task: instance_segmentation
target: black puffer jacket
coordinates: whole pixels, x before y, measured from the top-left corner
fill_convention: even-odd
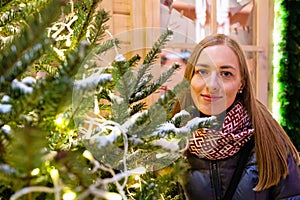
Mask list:
[[[221,200],[223,197],[228,187],[237,164],[240,157],[241,152],[239,152],[232,157],[222,160],[215,161],[199,158],[191,154],[187,153],[187,158],[191,167],[183,178],[182,184],[185,194],[187,200]],[[258,192],[252,191],[258,182],[258,170],[256,164],[256,157],[253,149],[250,155],[250,158],[243,172],[242,176],[234,194],[233,200],[280,200],[278,199],[287,200],[300,200],[300,168],[296,164],[292,157],[288,157],[289,174],[285,179],[281,180],[279,184],[266,190]]]

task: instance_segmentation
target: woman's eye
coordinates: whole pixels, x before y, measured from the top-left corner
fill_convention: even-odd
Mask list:
[[[232,76],[232,73],[230,72],[221,72],[220,75],[224,77],[228,77]]]
[[[208,71],[204,69],[199,69],[201,70],[197,70],[197,74],[198,73],[201,75],[207,75],[208,73]]]

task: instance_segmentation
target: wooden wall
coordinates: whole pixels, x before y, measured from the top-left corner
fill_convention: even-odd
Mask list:
[[[134,55],[139,54],[143,59],[147,53],[153,45],[153,44],[161,34],[160,23],[160,0],[103,0],[100,6],[106,10],[110,12],[111,17],[108,23],[110,27],[109,30],[112,35],[120,40],[120,46],[119,53],[124,55],[128,59]],[[148,106],[154,103],[160,95],[155,94],[147,98],[146,102]],[[116,53],[112,52],[113,55],[106,55],[106,59],[112,59],[115,54]],[[160,68],[159,71],[154,69],[154,73],[155,72],[160,72]],[[154,66],[158,68],[161,66]],[[156,76],[155,73],[152,75]]]
[[[121,36],[123,45],[128,45],[128,50],[138,51],[141,56],[145,55],[146,50],[140,47],[149,47],[157,35],[158,34],[149,31],[137,30],[140,29],[151,28],[155,27],[160,28],[160,0],[102,0],[101,6],[110,12],[111,18],[108,24],[110,26],[109,31],[115,36]],[[151,34],[155,34],[152,37]],[[129,54],[131,53],[127,52]]]

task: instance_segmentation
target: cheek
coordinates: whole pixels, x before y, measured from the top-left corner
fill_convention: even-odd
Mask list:
[[[195,76],[191,79],[191,84],[190,82],[192,92],[199,92],[203,89],[205,85],[203,80],[202,79]]]
[[[240,87],[238,84],[228,84],[230,85],[225,85],[225,91],[228,102],[229,100],[232,103],[234,100],[237,94]]]

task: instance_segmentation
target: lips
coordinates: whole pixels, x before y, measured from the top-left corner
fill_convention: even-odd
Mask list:
[[[216,101],[222,98],[222,96],[213,95],[207,94],[201,94],[201,97],[206,101],[207,101],[211,102]]]

